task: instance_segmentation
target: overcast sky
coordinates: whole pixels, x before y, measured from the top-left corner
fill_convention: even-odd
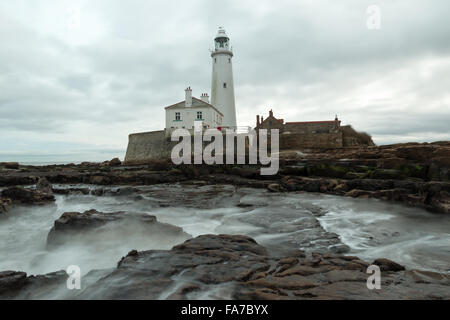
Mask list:
[[[58,161],[105,160],[116,156],[124,158],[129,133],[164,129],[165,106],[184,100],[184,88],[191,85],[194,97],[210,91],[211,65],[210,52],[218,26],[223,26],[231,39],[234,52],[233,64],[238,125],[254,125],[256,114],[266,115],[271,107],[275,116],[289,121],[332,120],[337,113],[343,124],[351,124],[355,129],[370,133],[377,144],[417,141],[450,140],[450,0],[331,1],[305,0],[171,1],[74,0],[68,1],[24,0],[7,1],[0,1],[0,161]],[[381,12],[381,29],[375,30],[367,28],[367,7],[377,4]]]

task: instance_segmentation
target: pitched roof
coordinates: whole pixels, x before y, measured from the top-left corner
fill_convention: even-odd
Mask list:
[[[216,107],[211,104],[204,101],[200,99],[193,97],[192,96],[193,103],[192,107],[211,107],[217,112],[221,115],[223,116],[223,113],[219,111]],[[165,107],[165,109],[182,108],[190,108],[185,106],[185,100],[182,101],[169,106]]]
[[[313,124],[318,123],[316,124],[323,123],[334,123],[335,121],[336,120],[332,120],[328,121],[313,121],[297,122],[287,122],[284,124]],[[341,122],[340,120],[337,122]]]
[[[266,122],[272,120],[272,119],[281,123],[285,122],[284,121],[283,119],[278,119],[273,116],[274,115],[269,115],[268,117],[261,122],[261,124]]]

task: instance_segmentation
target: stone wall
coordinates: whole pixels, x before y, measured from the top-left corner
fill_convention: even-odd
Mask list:
[[[326,133],[338,130],[339,126],[339,121],[325,121],[321,122],[307,122],[301,123],[289,122],[284,125],[284,131],[292,133],[302,133],[306,134],[311,133]]]
[[[338,131],[340,132],[328,133],[302,134],[298,134],[294,133],[290,134],[280,134],[280,150],[298,150],[304,148],[339,148],[343,147],[342,132]]]
[[[169,141],[165,136],[164,130],[156,131],[140,133],[130,134],[129,139],[127,150],[125,158],[125,163],[139,162],[148,160],[161,159],[170,157],[171,149],[178,143]]]
[[[173,147],[179,143],[179,141],[170,142],[170,136],[166,136],[165,130],[157,131],[130,134],[125,160],[125,164],[130,164],[143,163],[149,160],[158,160],[170,158]],[[192,154],[191,158],[193,162],[194,142],[193,134],[191,138],[191,150]],[[210,141],[202,141],[202,150],[212,142]],[[223,134],[223,147],[227,148],[226,137]],[[248,155],[248,138],[245,141],[245,151]],[[236,154],[237,146],[237,138],[235,138],[234,147],[234,151]],[[192,130],[187,130],[192,134]]]
[[[158,131],[130,134],[128,146],[125,159],[125,163],[135,163],[144,162],[148,160],[165,159],[170,158],[172,148],[179,142],[171,142],[165,135],[164,130]],[[343,132],[340,130],[328,133],[286,133],[280,134],[280,150],[301,150],[306,148],[310,149],[319,148],[341,148],[346,146],[344,143]],[[354,145],[362,145],[360,141],[355,141]],[[209,142],[203,142],[203,149]],[[224,136],[224,147],[226,146]],[[270,139],[267,141],[270,143]]]

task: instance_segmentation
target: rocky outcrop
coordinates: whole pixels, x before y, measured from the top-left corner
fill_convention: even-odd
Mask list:
[[[36,190],[37,190],[45,194],[46,194],[50,195],[53,194],[52,186],[49,181],[45,178],[40,178],[37,183],[36,186]]]
[[[12,187],[5,189],[1,192],[1,196],[4,200],[9,199],[11,203],[24,204],[41,205],[55,201],[55,199],[51,191],[51,186],[50,191],[46,190],[28,189],[21,187]]]
[[[0,215],[1,215],[7,212],[8,211],[8,207],[11,202],[10,199],[1,199],[0,197]]]
[[[43,275],[33,276],[35,275],[28,276],[25,272],[5,271],[0,273],[0,300],[7,299],[60,299],[65,297],[64,292],[68,293],[66,298],[70,298],[70,291],[66,288],[67,273],[63,271],[54,272]]]
[[[82,213],[78,212],[67,212],[62,214],[60,218],[55,221],[53,226],[48,235],[47,242],[47,246],[51,248],[69,243],[72,244],[81,241],[89,235],[94,235],[99,232],[109,232],[113,234],[125,228],[130,231],[134,228],[134,232],[142,231],[153,236],[158,235],[169,237],[182,241],[191,237],[182,230],[184,229],[168,224],[162,223],[157,221],[156,217],[145,213],[139,213],[119,212],[105,213],[94,210],[89,210]]]
[[[26,273],[24,272],[6,271],[2,271],[4,272],[0,272],[0,296],[2,293],[9,292],[13,292],[18,290],[25,284],[26,280]]]
[[[325,149],[318,149],[284,152],[280,154],[280,170],[276,176],[260,176],[260,167],[247,165],[174,165],[167,159],[146,161],[133,165],[120,165],[116,159],[102,163],[88,163],[37,167],[21,165],[20,170],[0,170],[0,187],[36,184],[41,177],[52,183],[65,184],[91,184],[99,186],[128,185],[147,185],[164,183],[187,182],[194,180],[201,180],[208,184],[229,184],[259,188],[267,188],[273,192],[294,191],[317,192],[402,202],[409,205],[418,206],[437,212],[449,213],[450,153],[450,142],[438,142],[434,143],[414,143],[383,146],[374,146]],[[102,189],[91,190],[79,187],[77,193],[100,195],[104,194]],[[61,194],[70,194],[71,190],[55,188],[53,192]]]
[[[450,182],[426,182],[418,180],[400,180],[366,179],[355,179],[351,180],[341,179],[334,179],[315,177],[316,178],[293,176],[284,176],[281,180],[279,184],[273,184],[267,187],[271,191],[295,191],[316,192],[347,196],[357,198],[374,198],[389,201],[399,201],[411,206],[421,207],[434,212],[445,213],[450,213]]]
[[[122,163],[119,158],[113,158],[112,160],[108,161],[106,161],[102,162],[100,166],[112,166],[112,167],[116,166],[120,166]]]
[[[417,178],[426,181],[450,181],[450,141],[442,141],[442,142],[426,143],[412,143],[378,146],[320,150],[306,150],[304,160],[311,164],[318,162],[327,165],[335,165],[340,164],[355,172],[363,172],[367,173],[369,177],[374,178],[386,176],[387,179],[393,179],[393,175],[401,179],[408,178]]]
[[[75,290],[66,298],[89,299],[233,299],[416,299],[450,299],[450,275],[417,270],[406,270],[395,262],[385,259],[377,259],[372,263],[381,266],[381,290],[367,288],[367,280],[370,275],[367,271],[368,263],[356,257],[322,253],[307,253],[300,251],[295,251],[286,256],[276,256],[249,237],[237,235],[204,235],[187,241],[168,250],[132,251],[118,262],[117,268],[111,271],[104,271],[98,279],[79,291]],[[36,284],[36,279],[26,278],[24,273],[9,273],[4,276],[5,282],[0,279],[0,298],[5,295],[11,298],[35,298],[35,293],[24,285],[24,280]],[[51,294],[56,282],[61,283],[66,280],[51,275],[52,283],[40,283],[39,297],[45,297],[43,293]]]
[[[15,170],[19,169],[19,163],[17,162],[0,162],[0,168],[3,167],[1,168],[7,169],[11,169]]]

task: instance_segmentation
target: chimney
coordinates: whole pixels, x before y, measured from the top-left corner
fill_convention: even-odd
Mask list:
[[[264,116],[261,116],[261,122],[262,124],[264,120],[263,117]]]
[[[192,105],[192,91],[190,87],[188,87],[187,89],[186,87],[185,94],[185,106],[187,107],[191,107]]]
[[[201,96],[201,100],[209,104],[209,97],[207,93],[203,93]]]
[[[260,117],[258,114],[256,117],[256,126],[259,126],[260,122]]]

